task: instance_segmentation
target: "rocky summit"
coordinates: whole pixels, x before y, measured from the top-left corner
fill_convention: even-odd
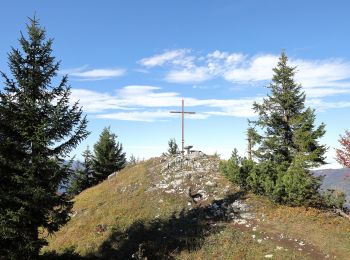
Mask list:
[[[190,198],[196,194],[198,198],[194,198],[195,202],[202,202],[221,199],[228,193],[230,185],[228,185],[224,188],[218,186],[218,182],[222,181],[223,178],[219,172],[219,167],[220,159],[215,156],[209,156],[201,152],[193,152],[193,153],[182,155],[164,155],[160,157],[158,161],[155,161],[155,165],[149,169],[149,173],[152,178],[152,182],[148,191],[160,190],[158,191],[173,194],[181,194],[185,197]]]

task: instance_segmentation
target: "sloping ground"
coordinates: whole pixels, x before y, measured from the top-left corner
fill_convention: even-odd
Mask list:
[[[350,251],[350,222],[331,213],[326,213],[313,209],[283,207],[274,205],[267,200],[239,192],[218,173],[219,158],[195,154],[185,157],[165,157],[155,158],[123,170],[114,177],[79,194],[75,199],[72,218],[66,226],[49,238],[49,245],[42,252],[52,252],[44,258],[77,259],[146,259],[211,259],[262,259],[266,258],[281,259],[349,259]],[[188,194],[189,187],[191,195],[200,194],[196,203]]]

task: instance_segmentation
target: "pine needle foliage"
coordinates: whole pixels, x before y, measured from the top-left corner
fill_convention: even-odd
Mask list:
[[[303,154],[305,166],[310,167],[316,167],[324,164],[325,157],[324,157],[327,147],[319,144],[318,140],[325,134],[325,126],[323,123],[317,127],[315,125],[315,110],[305,107],[305,95],[300,84],[298,84],[293,80],[296,72],[296,67],[292,67],[287,64],[288,60],[286,55],[283,51],[276,66],[273,70],[274,74],[272,79],[272,83],[268,86],[270,93],[261,103],[254,103],[253,108],[259,117],[255,122],[256,126],[260,127],[264,132],[258,152],[258,158],[263,161],[268,160],[277,164],[282,164],[287,163],[288,167],[298,155]]]
[[[1,72],[5,87],[0,92],[0,235],[0,255],[6,259],[37,259],[40,248],[46,243],[45,239],[39,235],[39,229],[52,233],[69,220],[68,214],[72,205],[65,194],[61,194],[57,192],[61,184],[67,181],[71,173],[70,166],[64,160],[69,154],[88,134],[86,128],[87,122],[78,103],[70,104],[70,89],[67,76],[63,77],[56,86],[52,83],[59,69],[59,63],[52,54],[52,39],[46,39],[46,32],[39,24],[37,18],[32,18],[27,25],[27,38],[22,33],[19,42],[21,49],[12,48],[8,56],[8,63],[13,79]]]
[[[254,165],[254,161],[244,158],[240,157],[238,154],[238,150],[234,149],[230,158],[227,162],[221,162],[220,165],[220,171],[228,180],[237,185],[244,191],[247,187],[247,180],[249,172],[253,169]]]
[[[254,103],[253,109],[259,115],[254,124],[262,130],[261,141],[256,153],[259,163],[250,178],[253,182],[252,188],[258,184],[260,192],[267,195],[274,200],[280,203],[296,206],[303,205],[316,205],[320,202],[319,190],[321,183],[321,179],[313,176],[308,169],[311,167],[316,167],[325,163],[325,159],[324,155],[327,149],[326,146],[319,144],[319,140],[325,133],[325,124],[315,126],[315,110],[305,107],[305,94],[302,90],[302,86],[294,81],[294,77],[296,72],[296,67],[289,66],[286,54],[282,52],[277,65],[273,70],[274,74],[272,79],[272,83],[268,86],[270,93],[261,103]]]
[[[93,162],[94,178],[95,184],[100,182],[107,178],[111,174],[122,169],[126,166],[126,155],[123,151],[122,144],[116,141],[117,137],[118,136],[110,132],[110,127],[105,127],[101,134],[98,141],[94,146],[94,155]]]
[[[248,167],[243,168],[243,159],[235,160],[234,155],[222,169],[223,173],[236,183],[245,184],[245,188],[257,194],[265,195],[276,202],[293,206],[307,205],[318,206],[323,202],[319,191],[322,179],[313,176],[309,170],[312,167],[316,167],[325,163],[326,146],[319,144],[319,140],[325,133],[325,124],[315,126],[315,110],[305,107],[305,95],[300,84],[294,81],[296,67],[289,66],[286,54],[282,52],[277,65],[273,70],[274,74],[271,83],[267,88],[271,91],[261,103],[254,102],[253,108],[258,117],[256,121],[249,121],[256,126],[248,128]],[[253,145],[259,146],[252,152]],[[252,162],[253,154],[256,161]],[[246,168],[249,172],[245,173]]]

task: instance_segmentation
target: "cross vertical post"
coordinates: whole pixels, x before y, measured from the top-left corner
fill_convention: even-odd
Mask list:
[[[182,154],[184,154],[184,99],[182,99]]]
[[[182,119],[182,148],[181,152],[183,156],[184,154],[184,141],[185,143],[184,138],[184,115],[187,114],[195,114],[195,112],[189,112],[184,110],[184,99],[182,99],[182,107],[181,111],[170,111],[170,113],[181,113]]]

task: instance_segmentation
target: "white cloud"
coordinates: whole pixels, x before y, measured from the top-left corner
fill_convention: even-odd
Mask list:
[[[84,108],[82,109],[86,112],[93,112],[91,113],[99,112],[104,110],[113,109],[125,109],[127,108],[121,106],[119,100],[114,98],[109,94],[85,89],[74,89],[76,88],[72,89],[71,97],[71,101],[74,102],[79,101],[79,104]]]
[[[127,86],[117,91],[117,95],[116,97],[119,101],[120,104],[127,107],[131,106],[136,107],[160,107],[175,106],[179,104],[179,98],[178,93],[172,92],[155,92],[160,89],[159,87],[149,86]]]
[[[318,98],[327,96],[331,96],[341,94],[350,94],[350,89],[342,88],[331,88],[327,87],[325,88],[306,88],[304,89],[306,94],[308,98]]]
[[[346,93],[340,88],[350,87],[350,63],[344,61],[339,59],[313,60],[308,60],[296,59],[290,58],[289,65],[298,67],[295,76],[297,82],[302,84],[305,89],[315,88],[319,89],[308,93],[314,93],[319,96],[332,95],[339,93]],[[262,81],[270,81],[273,75],[272,68],[276,67],[279,56],[267,54],[253,57],[248,60],[240,66],[230,70],[227,70],[224,75],[225,79],[233,82],[237,82],[245,84]],[[321,87],[328,87],[327,90],[322,91]]]
[[[332,101],[334,102],[325,101],[322,99],[317,98],[314,98],[306,100],[307,105],[320,111],[324,111],[329,109],[348,108],[350,107],[350,101]]]
[[[191,83],[202,82],[212,78],[212,76],[209,71],[208,68],[202,67],[196,67],[198,68],[190,69],[186,69],[170,71],[166,76],[166,80],[169,82],[180,83]]]
[[[138,63],[142,65],[149,68],[157,66],[161,66],[168,62],[172,61],[174,63],[178,65],[184,65],[185,63],[181,63],[181,59],[184,59],[187,65],[191,60],[190,56],[189,58],[184,56],[190,51],[186,49],[179,49],[177,50],[165,51],[164,53],[145,58],[141,59]]]
[[[182,97],[177,92],[162,92],[161,88],[152,86],[127,86],[115,92],[117,94],[102,93],[84,89],[72,89],[72,102],[79,100],[85,112],[96,113],[101,113],[96,117],[120,120],[141,121],[145,121],[166,120],[175,117],[179,115],[169,113],[170,108],[178,107],[180,106]],[[186,107],[201,107],[200,112],[193,115],[186,115],[190,119],[203,119],[212,116],[223,116],[246,117],[254,116],[252,109],[252,104],[256,99],[252,98],[240,99],[204,99],[188,98],[184,98]],[[169,108],[168,110],[154,110],[158,108]]]
[[[180,49],[165,52],[148,58],[142,59],[139,63],[147,67],[162,66],[166,68],[164,79],[169,82],[178,83],[197,83],[207,81],[216,78],[221,78],[232,83],[248,85],[264,85],[271,80],[273,73],[272,69],[277,65],[279,55],[271,54],[262,54],[253,56],[245,55],[241,53],[234,53],[224,52],[217,50],[205,55],[194,55],[189,49]],[[290,58],[289,63],[292,66],[297,66],[296,81],[302,84],[304,89],[310,97],[321,97],[349,93],[350,85],[350,62],[342,59],[307,60],[294,58]]]
[[[96,117],[98,118],[109,119],[117,120],[136,121],[148,122],[161,121],[169,120],[169,119],[178,117],[179,116],[175,114],[171,114],[169,111],[165,110],[159,110],[155,111],[140,111],[120,112],[110,113],[97,115]],[[206,119],[208,116],[204,114],[195,114],[193,115],[186,115],[186,118],[193,119]]]
[[[219,110],[221,111],[214,111],[206,112],[207,114],[214,115],[228,116],[241,117],[254,117],[255,115],[253,110],[252,109],[253,103],[261,100],[258,98],[246,98],[248,99],[226,100],[208,100],[208,106],[221,109]]]
[[[292,59],[290,64],[297,67],[296,80],[300,82],[305,88],[334,87],[350,87],[350,63],[339,59],[334,59],[318,60],[314,61],[310,60]]]
[[[79,80],[98,80],[107,79],[111,78],[118,77],[125,75],[126,71],[125,69],[117,68],[112,68],[96,69],[86,70],[87,66],[83,66],[83,67],[73,69],[69,69],[60,71],[61,74],[68,74],[68,75],[78,79]]]
[[[247,84],[252,82],[270,80],[272,77],[272,68],[275,67],[278,61],[278,57],[273,55],[263,55],[254,57],[246,63],[241,64],[241,66],[238,66],[232,69],[228,69],[223,75],[226,80],[233,82],[237,82]]]
[[[218,50],[201,56],[193,55],[191,50],[187,49],[170,50],[141,60],[138,62],[149,70],[153,67],[162,66],[169,68],[165,73],[165,80],[178,83],[197,83],[216,78],[221,78],[230,82],[249,85],[266,85],[272,78],[272,68],[276,66],[278,59],[278,55],[265,54],[250,56],[239,53],[222,52]],[[122,120],[144,121],[167,120],[173,116],[163,110],[156,110],[160,108],[178,107],[182,98],[179,93],[162,91],[159,87],[143,85],[133,85],[119,89],[114,94],[108,93],[102,93],[85,89],[73,89],[73,100],[79,100],[85,111],[95,113],[104,113],[97,116],[99,117]],[[302,84],[308,97],[307,104],[321,111],[328,109],[350,107],[350,102],[344,101],[329,102],[322,99],[327,96],[345,94],[350,94],[350,63],[339,59],[309,60],[295,59],[291,58],[289,63],[293,66],[298,66],[296,80]],[[201,99],[184,97],[187,107],[200,107],[201,114],[194,117],[226,116],[243,117],[253,117],[252,102],[262,100],[257,97],[251,97],[235,99]],[[71,71],[70,75],[83,79],[92,78],[96,79],[121,75],[125,72],[121,69],[109,70],[100,69],[88,70],[85,66]]]
[[[109,113],[104,113],[103,117],[111,119],[139,121],[149,121],[170,119],[177,116],[167,113],[171,108],[180,106],[181,98],[178,92],[162,92],[161,88],[152,86],[127,86],[117,91],[116,95],[94,93],[93,91],[81,90],[73,90],[74,97],[83,95],[82,103],[86,107],[88,111],[98,112],[102,113],[109,110],[133,110],[131,111],[120,111]],[[188,117],[192,119],[206,118],[212,116],[249,117],[254,117],[255,115],[252,109],[253,102],[262,102],[262,97],[256,97],[233,99],[201,99],[184,97],[186,107],[200,107],[201,113]],[[346,101],[339,101],[329,102],[319,98],[311,98],[307,100],[307,105],[321,111],[329,109],[346,108],[350,107],[350,102]],[[155,108],[169,108],[169,110],[149,110]]]

